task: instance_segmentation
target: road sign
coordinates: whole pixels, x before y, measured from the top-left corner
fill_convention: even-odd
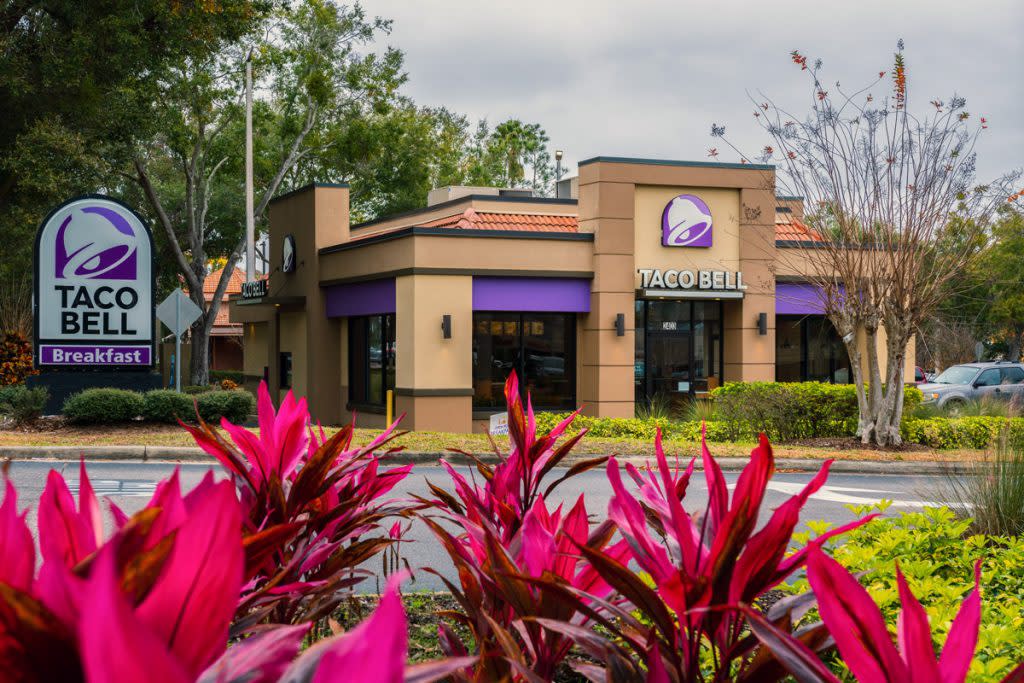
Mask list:
[[[156,308],[156,315],[175,336],[182,336],[191,326],[202,314],[202,310],[180,289],[176,289]]]
[[[175,336],[175,354],[174,361],[175,389],[180,393],[181,343],[181,337],[202,314],[202,309],[189,299],[180,288],[175,290],[156,308],[156,315]]]

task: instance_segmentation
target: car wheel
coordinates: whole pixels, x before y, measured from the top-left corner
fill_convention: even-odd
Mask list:
[[[954,398],[947,401],[943,406],[943,408],[950,416],[955,417],[959,416],[963,411],[967,403],[962,399]]]

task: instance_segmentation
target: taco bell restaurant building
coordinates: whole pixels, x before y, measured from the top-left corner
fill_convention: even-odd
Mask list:
[[[244,372],[250,389],[263,378],[279,396],[289,389],[308,397],[313,416],[325,424],[346,422],[357,411],[361,427],[383,425],[386,391],[394,390],[396,414],[407,413],[404,429],[463,432],[485,430],[491,414],[504,410],[503,384],[511,369],[517,371],[537,410],[570,410],[582,404],[585,414],[632,418],[636,404],[662,399],[675,403],[701,397],[728,381],[850,381],[849,361],[844,346],[823,313],[817,289],[800,276],[807,243],[822,239],[803,224],[800,198],[774,196],[774,168],[765,166],[599,157],[579,163],[578,176],[561,182],[557,198],[532,197],[529,191],[457,186],[432,190],[425,209],[351,225],[347,185],[310,185],[275,199],[270,208],[270,275],[266,282],[248,286],[231,304],[231,321],[244,324]]]

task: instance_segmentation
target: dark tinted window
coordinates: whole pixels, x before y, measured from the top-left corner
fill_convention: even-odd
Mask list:
[[[978,386],[995,386],[1000,384],[1000,378],[999,371],[995,369],[988,369],[981,373],[975,383]]]
[[[1003,384],[1016,384],[1024,382],[1024,369],[1016,367],[1007,368],[1001,369],[1001,380]]]
[[[515,370],[519,377],[522,391],[530,391],[535,409],[575,409],[575,316],[571,314],[494,312],[490,313],[474,313],[473,360],[474,408],[504,408],[504,383],[511,371]]]
[[[384,406],[386,390],[394,388],[395,378],[395,331],[394,314],[352,318],[348,320],[349,330],[349,396],[352,403],[379,406]]]

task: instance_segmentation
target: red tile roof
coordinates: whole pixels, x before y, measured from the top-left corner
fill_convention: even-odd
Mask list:
[[[234,268],[231,274],[213,325],[211,332],[214,336],[227,335],[242,335],[242,327],[241,323],[232,323],[229,318],[228,296],[240,293],[245,277],[243,272],[239,268]],[[204,299],[208,302],[212,300],[223,272],[223,268],[212,272],[206,276],[203,285]]]
[[[578,232],[578,221],[576,216],[568,215],[533,214],[502,213],[477,211],[468,207],[464,212],[424,223],[421,227],[440,227],[473,230],[508,230],[538,232]]]
[[[786,213],[776,213],[775,222],[776,240],[781,241],[802,241],[821,242],[826,240],[816,231],[810,228],[805,224],[791,215]]]

